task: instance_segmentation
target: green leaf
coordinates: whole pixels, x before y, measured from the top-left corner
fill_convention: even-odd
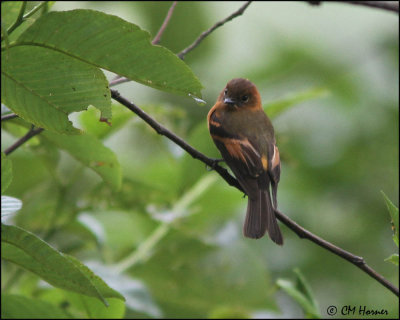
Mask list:
[[[118,272],[112,266],[108,266],[92,260],[89,267],[108,282],[107,283],[115,287],[119,288],[120,292],[126,297],[126,308],[142,314],[146,314],[152,318],[162,318],[162,314],[157,305],[153,300],[145,284],[130,275]],[[113,318],[117,316],[109,315],[109,318]],[[110,301],[110,305],[112,308],[112,301]]]
[[[12,163],[10,159],[2,152],[1,153],[1,194],[3,194],[10,184],[12,180]]]
[[[99,111],[91,107],[88,108],[88,110],[79,114],[79,122],[84,132],[87,132],[92,134],[99,138],[102,138],[110,136],[122,128],[125,124],[128,121],[134,116],[133,112],[126,108],[121,108],[120,105],[112,104],[112,116],[111,127],[104,122],[99,122],[97,115]]]
[[[7,30],[16,20],[20,11],[21,5],[22,5],[22,1],[2,1],[1,4],[1,17],[2,29],[3,27],[2,34],[3,34],[3,30],[5,30]]]
[[[319,308],[317,300],[316,300],[309,284],[302,273],[301,272],[298,268],[296,268],[293,270],[296,276],[296,289],[303,293],[306,297],[308,301],[312,304],[314,308],[317,312],[319,314],[318,309],[319,311]]]
[[[11,294],[2,294],[1,297],[1,317],[4,319],[70,319],[71,315],[68,314],[61,309],[50,303],[36,299],[33,299],[22,296]]]
[[[64,254],[64,256],[68,258],[75,266],[79,268],[79,269],[95,286],[102,296],[109,298],[117,298],[121,300],[125,300],[125,298],[118,292],[111,288],[99,277],[90,270],[87,266],[83,264],[77,259],[75,257]]]
[[[391,256],[384,260],[387,261],[392,262],[394,264],[398,266],[399,264],[399,254],[392,254]]]
[[[86,310],[88,315],[92,319],[123,319],[125,314],[126,307],[124,302],[118,299],[108,299],[109,305],[107,306],[103,305],[96,299],[86,296],[82,296],[82,304],[84,305],[84,309]]]
[[[86,271],[81,268],[74,263],[68,258],[31,233],[15,226],[1,224],[1,237],[2,241],[1,248],[1,253],[2,259],[12,262],[36,274],[49,283],[56,287],[76,292],[97,298],[106,305],[108,304],[99,290],[91,280],[85,275]]]
[[[3,103],[21,117],[37,126],[56,132],[73,134],[79,132],[70,122],[67,115],[72,112],[85,110],[90,104],[102,111],[102,117],[107,119],[111,118],[111,99],[107,81],[103,73],[99,69],[55,51],[44,48],[31,46],[17,46],[2,53],[1,95]]]
[[[320,315],[318,304],[314,297],[310,287],[304,277],[298,269],[295,269],[294,272],[296,276],[295,284],[291,281],[283,279],[278,279],[276,283],[282,289],[298,303],[302,308],[305,314],[309,318],[321,318],[321,313]]]
[[[391,217],[392,228],[393,232],[393,240],[397,246],[398,248],[399,246],[399,210],[390,200],[382,190],[381,192],[382,194]]]
[[[118,292],[111,288],[99,277],[94,274],[92,270],[91,270],[81,262],[77,259],[74,257],[64,254],[64,256],[68,258],[75,266],[79,268],[79,269],[96,287],[103,297],[110,298],[117,298],[121,300],[125,300],[125,298]]]
[[[322,88],[316,87],[318,88],[313,88],[300,92],[291,95],[285,98],[272,102],[268,103],[263,107],[269,117],[273,118],[277,116],[283,112],[297,104],[310,100],[317,98],[325,97],[330,92],[326,88]]]
[[[143,84],[157,89],[186,96],[190,94],[200,98],[202,85],[188,66],[173,53],[166,48],[150,44],[150,34],[142,30],[136,25],[115,16],[91,10],[76,10],[60,12],[52,12],[40,18],[18,38],[17,44],[38,45],[53,49],[92,65],[105,69]]]
[[[66,151],[83,164],[98,173],[103,179],[106,182],[115,189],[119,189],[121,184],[122,176],[121,169],[116,155],[108,148],[103,145],[102,142],[95,137],[89,134],[75,135],[70,136],[44,131],[42,135],[60,148]]]

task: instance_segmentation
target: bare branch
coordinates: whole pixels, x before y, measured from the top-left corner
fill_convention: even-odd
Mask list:
[[[111,90],[111,95],[113,99],[119,102],[126,107],[135,113],[154,129],[158,134],[163,135],[178,145],[192,156],[193,158],[198,159],[216,171],[231,185],[243,191],[240,186],[240,185],[236,179],[230,175],[228,171],[224,168],[218,165],[219,160],[209,158],[188,144],[181,138],[176,135],[160,124],[154,119],[133,103],[128,100],[120,95],[118,91],[114,90]]]
[[[249,5],[250,5],[251,1],[247,1],[243,6],[233,13],[226,18],[220,21],[215,24],[210,28],[204,32],[189,46],[183,50],[177,56],[183,60],[186,54],[198,46],[202,40],[215,30],[223,25],[227,22],[233,19],[238,16],[242,15]]]
[[[4,149],[4,154],[7,155],[14,151],[27,141],[36,135],[40,133],[45,129],[41,128],[37,128],[35,129],[33,125],[31,128],[25,135],[15,142],[15,143],[5,150]]]
[[[12,114],[6,114],[8,115],[1,116],[1,121],[4,121],[13,119],[19,116],[14,113],[10,113]]]
[[[209,158],[188,144],[182,139],[163,126],[133,103],[120,95],[118,91],[114,90],[111,90],[111,95],[113,99],[119,102],[136,114],[148,124],[159,134],[163,135],[178,145],[192,156],[192,157],[201,161],[212,168],[219,173],[222,178],[230,185],[244,192],[237,180],[225,169],[218,164],[218,160]],[[274,211],[278,219],[294,232],[301,238],[308,239],[321,247],[333,253],[355,265],[394,293],[399,297],[399,289],[397,288],[373,269],[366,264],[363,258],[346,251],[317,236],[302,227],[278,210]]]
[[[366,264],[364,258],[355,255],[325,240],[305,229],[292,220],[284,214],[278,210],[274,210],[278,219],[282,222],[289,228],[293,231],[301,238],[307,239],[313,242],[319,246],[324,248],[329,251],[342,258],[357,266],[366,273],[391,291],[396,295],[399,296],[399,289],[378,273],[372,268]]]
[[[177,4],[177,1],[174,1],[171,6],[163,23],[154,39],[153,38],[152,44],[155,45],[159,43],[161,39],[161,37],[165,30],[173,13],[174,9]]]
[[[399,13],[399,6],[398,2],[393,1],[387,2],[389,1],[332,1],[330,2],[335,2],[348,3],[348,4],[364,6],[370,7],[377,8],[398,13]],[[319,5],[323,3],[321,2],[328,2],[326,1],[306,1],[313,5]]]
[[[131,80],[125,77],[118,76],[117,75],[114,79],[109,82],[109,87],[112,87],[119,84],[131,81]]]

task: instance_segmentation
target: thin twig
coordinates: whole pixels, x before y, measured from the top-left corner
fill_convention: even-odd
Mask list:
[[[398,13],[399,13],[399,4],[395,2],[379,1],[332,1],[330,2],[335,2],[348,3],[348,4],[364,6],[370,7],[377,8]],[[313,5],[319,5],[323,2],[329,2],[327,1],[306,1]]]
[[[36,135],[40,133],[45,129],[41,128],[35,128],[32,126],[31,128],[25,135],[15,142],[15,143],[5,150],[4,149],[4,154],[7,155],[14,151],[23,144],[30,139]]]
[[[229,172],[218,164],[219,160],[215,159],[211,159],[206,156],[188,144],[181,138],[176,135],[160,124],[136,105],[120,95],[118,91],[111,89],[111,97],[135,113],[154,129],[158,134],[163,135],[178,145],[193,157],[193,158],[198,159],[216,171],[231,185],[243,191],[240,185],[236,179],[229,174]]]
[[[17,27],[21,25],[23,21],[24,21],[30,17],[44,6],[46,5],[48,1],[44,1],[40,3],[33,8],[27,13],[24,15],[27,3],[27,1],[23,1],[17,18],[13,24],[7,30],[7,36],[11,34]],[[3,40],[3,36],[1,39]]]
[[[18,15],[17,18],[13,24],[7,30],[7,34],[9,35],[23,22],[23,18],[26,7],[27,2],[25,1],[23,1],[21,5],[21,7]]]
[[[395,294],[399,297],[399,289],[374,270],[374,269],[367,265],[364,258],[355,255],[325,240],[305,229],[292,220],[284,214],[278,210],[274,210],[278,219],[282,222],[293,231],[301,238],[307,239],[324,248],[330,251],[336,255],[346,260],[355,265],[376,280]]]
[[[19,116],[14,113],[10,113],[12,114],[6,114],[8,115],[1,116],[1,121],[4,121],[13,119]]]
[[[198,159],[218,172],[223,179],[228,182],[228,184],[235,187],[241,191],[244,192],[237,180],[225,169],[218,165],[218,160],[209,158],[188,144],[182,139],[163,126],[133,103],[120,95],[118,91],[114,90],[111,90],[111,95],[113,99],[119,102],[136,114],[148,124],[159,134],[163,135],[178,145],[192,156],[193,158]],[[364,259],[344,250],[317,236],[302,227],[278,210],[275,210],[278,219],[297,234],[301,238],[307,239],[337,255],[355,265],[394,293],[399,297],[399,289],[397,288],[373,269],[366,264]]]
[[[177,5],[177,1],[174,1],[171,6],[165,18],[163,23],[154,39],[153,38],[152,44],[155,45],[159,43],[161,39],[161,37],[165,30],[169,22],[174,10],[176,5]]]
[[[186,54],[198,46],[202,40],[206,37],[212,32],[219,27],[223,25],[227,22],[238,16],[242,15],[249,5],[250,5],[251,1],[247,1],[243,6],[233,13],[226,18],[220,21],[215,24],[210,28],[204,32],[189,46],[183,50],[177,56],[183,60]]]
[[[27,13],[23,16],[23,20],[24,20],[30,17],[39,10],[46,5],[50,1],[44,1],[40,3],[33,8]]]
[[[131,80],[125,77],[120,76],[116,76],[114,79],[109,82],[109,87],[112,87],[119,84],[131,81]]]

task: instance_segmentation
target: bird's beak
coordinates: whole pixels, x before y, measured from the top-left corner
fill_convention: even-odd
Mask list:
[[[233,105],[237,102],[233,99],[228,97],[224,99],[224,103],[226,104]]]

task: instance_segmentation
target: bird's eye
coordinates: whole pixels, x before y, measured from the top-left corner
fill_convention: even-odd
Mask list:
[[[247,95],[243,95],[241,98],[242,102],[247,102],[249,100],[249,96]]]
[[[228,89],[225,89],[224,91],[224,95],[226,95],[228,93]]]

